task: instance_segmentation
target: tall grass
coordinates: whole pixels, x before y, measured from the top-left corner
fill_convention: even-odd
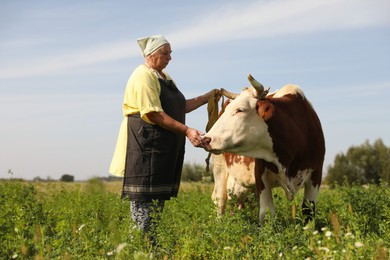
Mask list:
[[[302,198],[301,192],[292,202],[286,200],[282,190],[275,190],[274,199],[276,210],[276,216],[273,220],[268,216],[264,227],[258,227],[258,206],[253,196],[244,210],[236,210],[231,201],[226,215],[216,219],[216,211],[210,198],[213,186],[199,183],[184,183],[178,197],[167,202],[156,229],[157,239],[157,246],[152,246],[146,238],[135,229],[129,218],[129,202],[119,199],[120,184],[108,184],[95,180],[85,183],[63,184],[58,183],[42,184],[15,182],[0,182],[0,256],[5,259],[105,259],[109,258],[118,259],[308,259],[389,259],[390,237],[390,188],[385,186],[349,187],[338,187],[334,189],[324,189],[320,192],[315,221],[305,225],[299,210]]]

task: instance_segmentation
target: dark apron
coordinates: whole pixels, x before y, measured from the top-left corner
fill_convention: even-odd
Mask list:
[[[126,156],[125,173],[123,183],[122,198],[128,198],[133,201],[167,200],[177,196],[179,188],[184,157],[185,135],[171,132],[156,125],[150,124],[141,119],[139,114],[128,116],[128,135]],[[160,99],[164,112],[176,120],[184,124],[185,122],[185,115],[186,101],[184,96],[176,87],[172,80],[165,80],[159,79],[161,88]]]

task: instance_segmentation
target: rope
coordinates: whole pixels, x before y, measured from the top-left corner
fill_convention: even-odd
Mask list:
[[[214,89],[209,98],[207,107],[208,113],[208,122],[206,126],[206,132],[208,132],[217,120],[218,118],[218,104],[219,98],[218,101],[215,97],[216,94],[218,90]]]
[[[206,126],[206,132],[208,132],[212,127],[214,125],[218,118],[218,105],[219,99],[215,98],[215,96],[218,92],[218,90],[216,89],[214,89],[209,98],[207,107],[208,113],[208,122]],[[209,163],[211,155],[210,151],[209,153],[206,159],[205,158],[206,166],[206,172],[209,172]],[[222,107],[223,105],[223,98],[222,100]]]

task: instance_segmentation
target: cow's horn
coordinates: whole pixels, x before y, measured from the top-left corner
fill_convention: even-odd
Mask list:
[[[254,88],[256,90],[257,94],[258,97],[262,97],[262,92],[263,94],[264,89],[263,85],[254,79],[250,73],[248,76],[248,79],[251,84]]]
[[[222,88],[221,87],[221,91],[220,89],[222,95],[223,95],[230,99],[234,99],[240,94],[233,93],[226,90]]]

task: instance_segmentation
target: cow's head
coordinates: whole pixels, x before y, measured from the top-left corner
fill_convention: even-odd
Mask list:
[[[267,154],[272,157],[274,156],[272,149],[272,140],[268,132],[268,127],[265,121],[272,117],[273,109],[272,104],[263,100],[269,91],[263,89],[265,88],[250,75],[248,78],[252,86],[243,90],[239,95],[224,91],[222,92],[229,97],[234,99],[226,108],[225,112],[221,116],[205,136],[204,139],[207,144],[205,149],[213,153],[229,152],[243,155],[255,158],[262,158]]]

